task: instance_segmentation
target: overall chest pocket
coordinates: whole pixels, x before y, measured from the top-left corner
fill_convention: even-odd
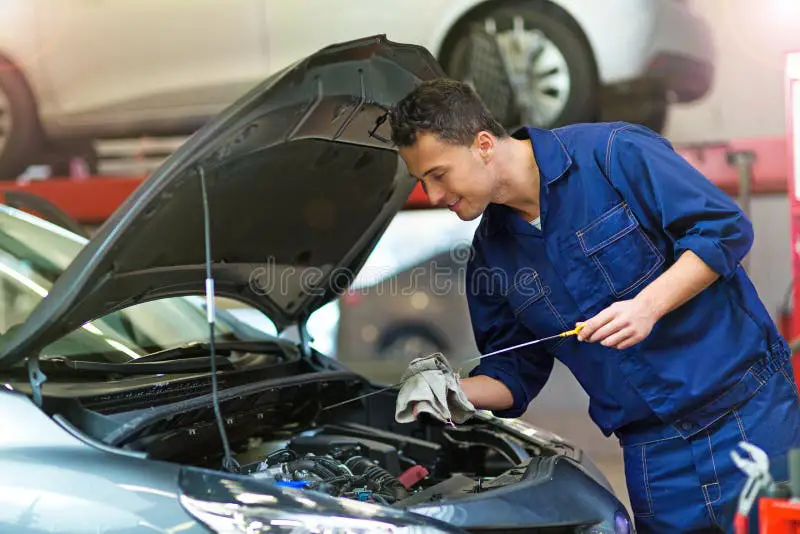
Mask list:
[[[664,262],[663,256],[643,231],[638,221],[627,204],[622,202],[609,210],[586,226],[575,233],[584,256],[592,262],[616,297],[622,296],[636,288],[652,275]]]

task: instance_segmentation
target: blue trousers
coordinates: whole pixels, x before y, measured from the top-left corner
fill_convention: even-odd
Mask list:
[[[687,439],[682,438],[673,427],[661,426],[659,430],[620,435],[625,465],[626,481],[637,533],[731,532],[739,496],[747,476],[735,466],[730,455],[740,441],[747,441],[763,449],[770,457],[770,472],[777,483],[788,480],[787,452],[791,448],[800,446],[800,401],[788,358],[773,369],[771,376],[762,377],[763,384],[754,396],[726,414],[704,430]]]

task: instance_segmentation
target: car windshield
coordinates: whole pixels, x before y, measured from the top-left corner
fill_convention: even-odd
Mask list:
[[[208,340],[209,328],[206,318],[204,297],[188,297],[167,298],[138,304],[90,322],[46,347],[42,353],[42,358],[55,356],[94,361],[125,362],[155,351],[172,348],[192,342]],[[86,239],[26,213],[0,205],[0,335],[6,335],[10,330],[24,322],[86,243]],[[268,332],[271,321],[259,312],[227,299],[217,299],[217,313],[215,325],[215,339],[222,341],[231,340],[256,340],[270,338],[274,332]],[[237,313],[248,315],[260,314],[260,321],[239,321]],[[267,325],[267,331],[255,327],[253,322]]]

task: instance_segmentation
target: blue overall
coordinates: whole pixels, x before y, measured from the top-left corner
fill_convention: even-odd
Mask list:
[[[470,372],[502,380],[513,394],[514,406],[494,413],[501,417],[519,417],[547,381],[556,357],[569,368],[590,397],[589,415],[606,436],[617,435],[623,448],[627,484],[635,521],[640,532],[685,532],[696,529],[729,529],[744,477],[729,456],[740,440],[749,440],[773,456],[773,475],[779,480],[786,477],[785,455],[789,447],[800,444],[800,411],[787,342],[781,337],[740,262],[752,246],[753,227],[735,203],[675,152],[669,142],[649,129],[625,123],[578,124],[553,130],[522,128],[513,134],[516,139],[530,139],[540,173],[541,231],[504,205],[489,205],[475,234],[467,274],[467,297],[476,341],[481,354],[574,328],[575,323],[592,317],[615,301],[630,299],[672,265],[683,252],[690,250],[721,276],[715,283],[679,308],[661,318],[644,341],[623,351],[567,337],[487,358]]]

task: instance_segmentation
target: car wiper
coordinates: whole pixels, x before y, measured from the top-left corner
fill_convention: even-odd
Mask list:
[[[44,373],[55,372],[95,373],[129,375],[159,374],[187,372],[209,371],[211,362],[208,356],[185,358],[175,360],[152,362],[146,362],[135,365],[124,363],[97,362],[62,358],[49,358],[40,360],[39,364]],[[235,369],[234,364],[226,357],[217,355],[215,362],[219,370],[226,370]]]
[[[189,359],[198,356],[205,356],[207,361],[211,345],[207,342],[193,342],[187,344],[155,352],[142,356],[123,365],[140,365],[147,363]],[[236,341],[215,342],[215,346],[217,353],[229,353],[235,351],[270,351],[275,352],[276,347],[281,354],[285,354],[285,348],[281,344],[271,340],[262,340],[244,341],[240,340]]]

